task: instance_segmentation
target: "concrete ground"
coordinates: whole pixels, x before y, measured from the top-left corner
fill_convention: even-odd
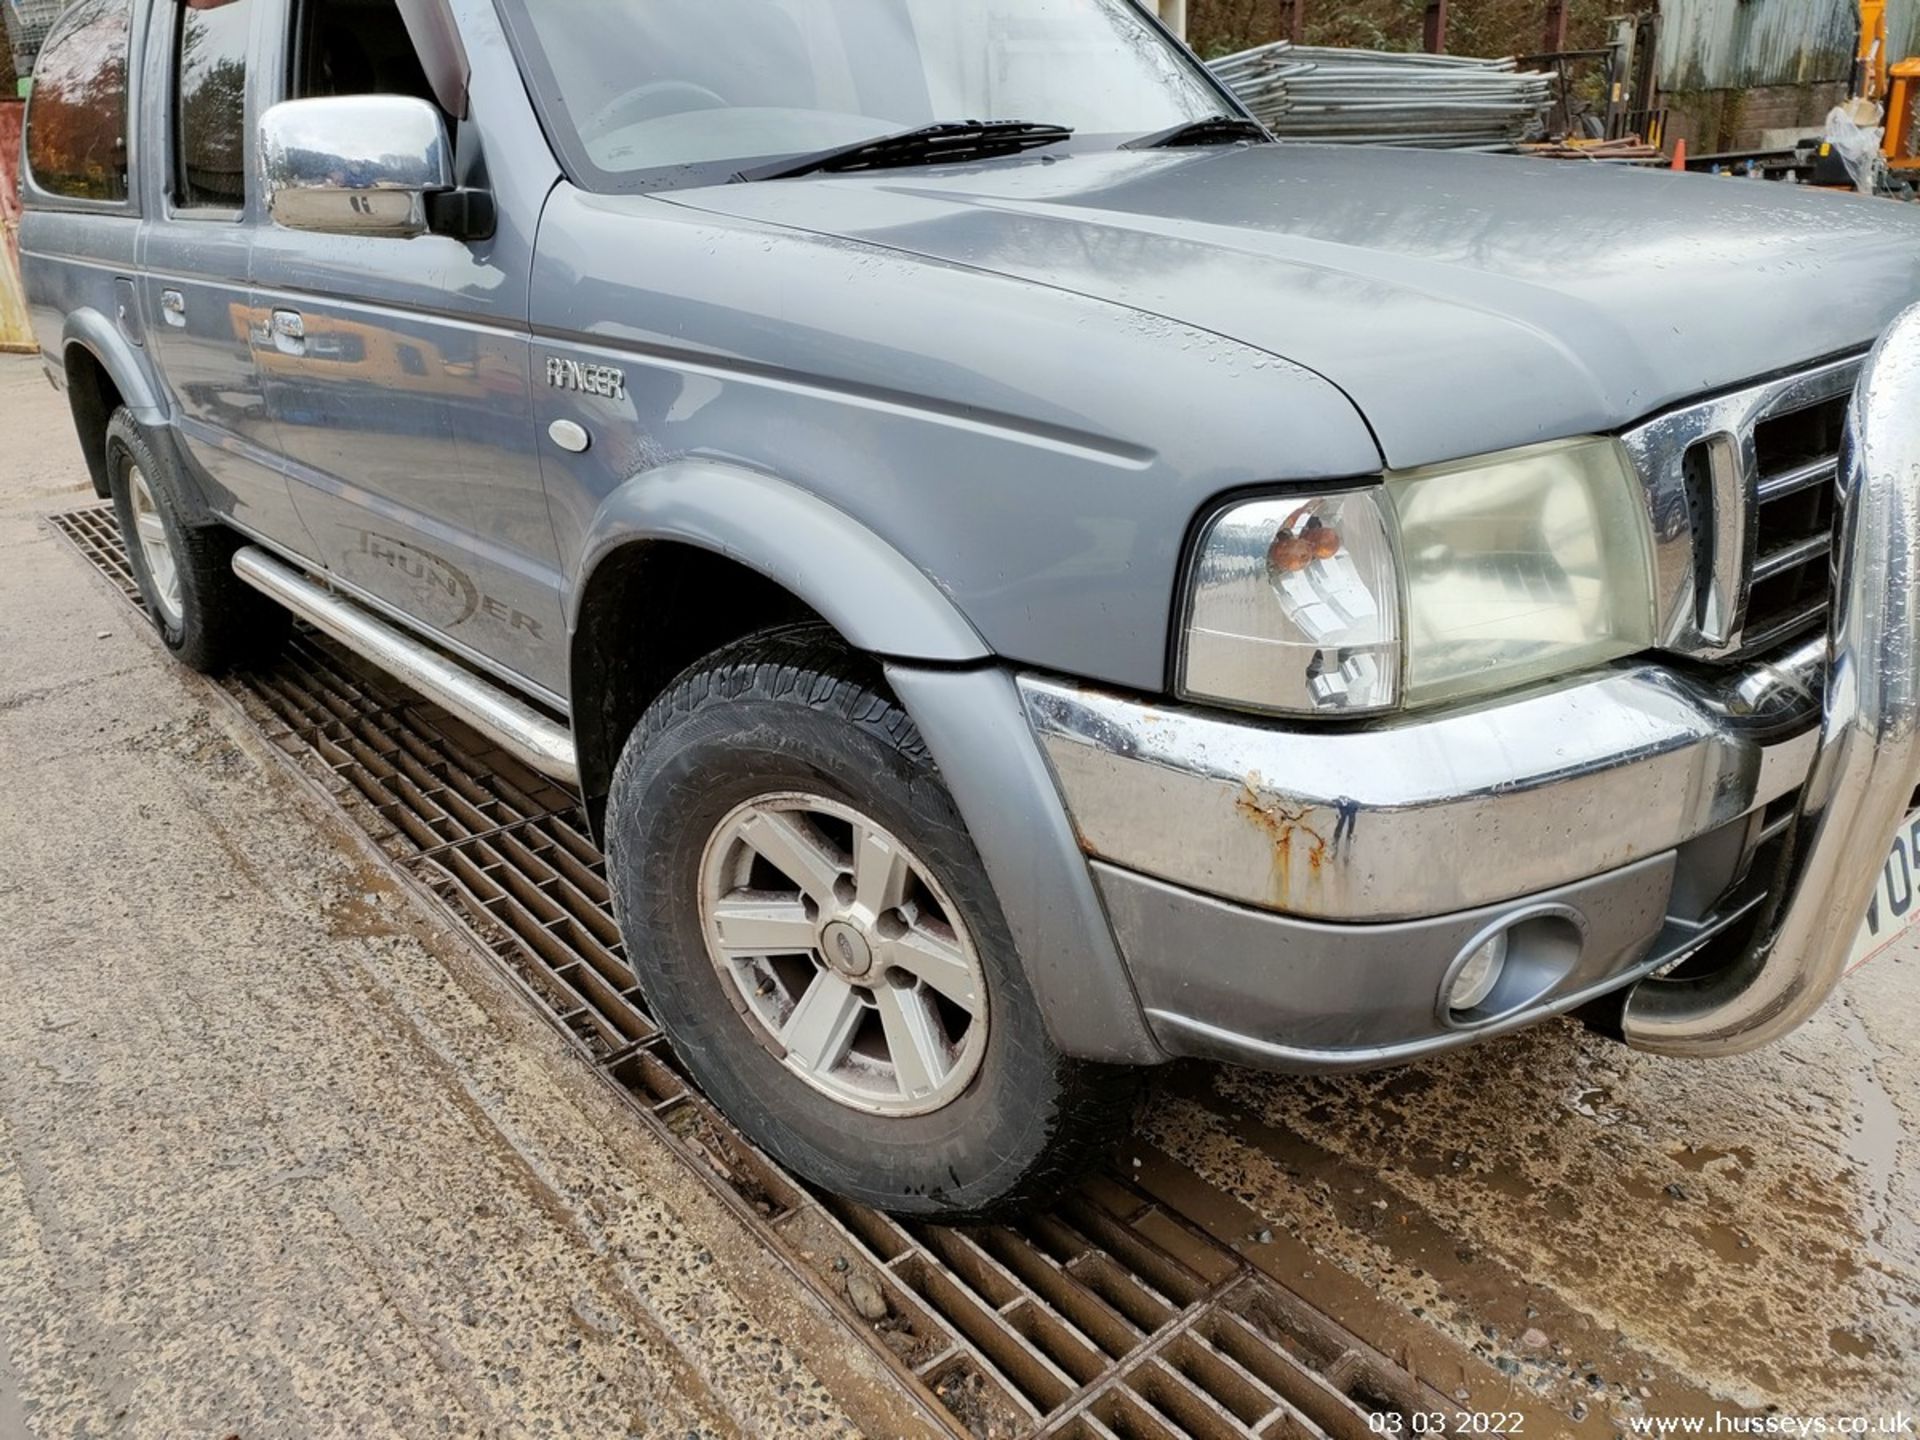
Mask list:
[[[135,1435],[900,1433],[865,1363],[464,947],[428,932],[350,842],[36,521],[89,498],[63,405],[30,361],[0,364],[0,986],[0,1436]],[[1624,1433],[1636,1416],[1770,1405],[1790,1416],[1891,1415],[1920,1405],[1920,944],[1905,942],[1847,981],[1835,1005],[1782,1047],[1705,1067],[1632,1054],[1563,1023],[1399,1072],[1317,1081],[1181,1066],[1144,1117],[1142,1134],[1253,1217],[1245,1249],[1257,1262],[1447,1389],[1436,1359],[1466,1348],[1596,1436]]]
[[[841,1396],[867,1396],[862,1353],[805,1303],[680,1167],[626,1118],[554,1036],[461,945],[441,942],[253,740],[40,525],[38,517],[91,499],[64,407],[31,361],[0,357],[0,1261],[0,1440],[77,1436],[840,1435],[908,1423],[875,1411],[857,1429],[802,1353],[821,1359]]]

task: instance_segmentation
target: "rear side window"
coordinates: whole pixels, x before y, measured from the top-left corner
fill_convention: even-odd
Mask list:
[[[46,192],[70,198],[112,202],[124,201],[128,195],[127,131],[130,0],[77,0],[65,12],[39,53],[26,123],[27,158],[34,181]]]
[[[184,208],[242,209],[246,198],[245,100],[247,67],[253,0],[197,0],[182,8],[176,59],[177,106],[176,111],[177,203]]]

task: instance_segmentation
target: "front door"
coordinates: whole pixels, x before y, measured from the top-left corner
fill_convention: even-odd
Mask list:
[[[471,243],[436,234],[407,239],[298,232],[268,224],[254,241],[252,305],[266,321],[255,334],[256,360],[297,506],[335,582],[483,665],[555,696],[565,688],[566,652],[557,549],[541,478],[531,401],[527,287],[540,195],[524,198],[541,179],[511,174],[495,169],[500,221],[494,238]],[[282,9],[281,64],[289,99],[381,93],[433,98],[397,5],[390,0],[293,0]],[[490,94],[484,67],[477,67],[461,146],[479,145]]]

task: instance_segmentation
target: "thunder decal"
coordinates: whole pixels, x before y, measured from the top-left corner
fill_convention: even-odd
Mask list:
[[[413,604],[408,608],[426,622],[444,630],[457,629],[478,614],[510,630],[522,631],[537,641],[543,637],[539,622],[483,591],[464,570],[443,557],[407,541],[374,532],[356,531],[357,544],[344,558],[342,569],[350,579],[358,574],[364,583],[372,583],[371,570],[390,571],[387,585],[373,588],[391,590],[391,575],[405,580]]]

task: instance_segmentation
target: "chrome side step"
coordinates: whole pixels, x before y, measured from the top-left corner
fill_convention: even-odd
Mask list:
[[[546,775],[576,787],[579,779],[576,747],[567,727],[356,605],[311,582],[258,547],[248,546],[235,553],[232,564],[237,577],[481,732],[519,760]]]

